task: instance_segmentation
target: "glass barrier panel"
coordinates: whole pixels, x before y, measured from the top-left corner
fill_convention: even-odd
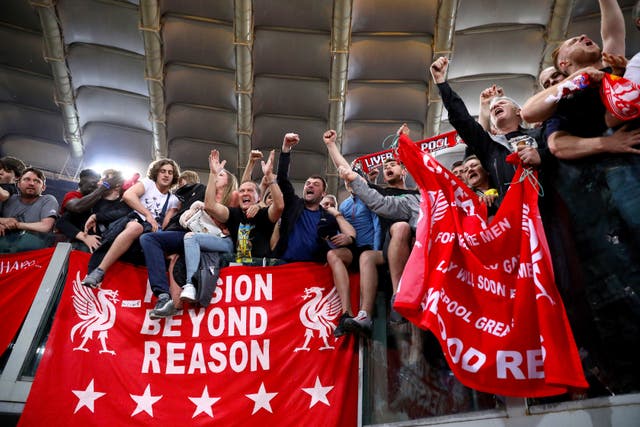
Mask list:
[[[52,302],[47,308],[42,318],[32,345],[28,352],[20,374],[20,380],[32,381],[34,377],[45,349],[46,344],[53,321],[66,279],[66,273],[60,276],[56,285],[57,293],[52,297]],[[64,271],[67,270],[65,265]]]
[[[457,380],[448,366],[438,342],[431,332],[422,330],[410,323],[395,325],[388,324],[385,315],[374,318],[372,339],[363,339],[363,387],[362,416],[363,425],[368,425],[420,419],[492,409],[504,409],[504,401],[502,397],[473,390],[464,386]],[[377,313],[387,313],[388,299],[379,294],[377,300]]]

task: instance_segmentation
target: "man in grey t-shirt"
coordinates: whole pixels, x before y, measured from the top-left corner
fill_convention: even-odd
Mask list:
[[[58,206],[57,200],[52,195],[43,195],[42,193],[46,187],[46,179],[42,171],[34,168],[26,168],[18,182],[19,194],[14,194],[1,205],[0,222],[0,253],[12,253],[43,248],[51,245],[53,241],[52,231],[57,216]]]

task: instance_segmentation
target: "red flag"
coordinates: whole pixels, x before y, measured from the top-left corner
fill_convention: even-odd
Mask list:
[[[587,388],[577,351],[562,302],[555,286],[549,253],[537,206],[537,189],[527,177],[520,183],[520,178],[532,172],[519,168],[509,190],[491,223],[487,223],[486,210],[475,195],[429,154],[422,152],[404,135],[400,140],[400,157],[421,188],[423,198],[415,245],[403,274],[394,307],[402,314],[421,327],[432,331],[439,340],[451,369],[463,384],[481,391],[511,396],[532,397],[565,393],[570,388]]]
[[[72,251],[67,281],[44,355],[20,421],[21,426],[206,425],[242,426],[356,425],[357,420],[357,355],[355,338],[334,339],[332,333],[341,312],[329,267],[308,263],[298,263],[275,267],[235,267],[223,269],[211,306],[205,308],[190,308],[170,319],[150,320],[147,314],[153,307],[145,269],[119,263],[110,268],[100,289],[83,288],[79,283],[86,269],[87,255]]]
[[[617,118],[621,120],[631,120],[640,117],[640,85],[634,82],[618,76],[607,73],[605,73],[601,83],[601,95],[602,101],[607,109]]]
[[[0,329],[0,349],[5,350],[11,342],[23,321],[31,305],[43,278],[55,248],[47,248],[38,250],[6,255],[0,255],[0,311],[11,314],[4,316],[3,325]]]

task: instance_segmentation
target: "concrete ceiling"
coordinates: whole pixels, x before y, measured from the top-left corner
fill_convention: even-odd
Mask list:
[[[218,148],[230,169],[240,176],[250,150],[279,148],[285,131],[301,133],[302,143],[295,149],[290,176],[298,186],[309,174],[327,174],[333,193],[339,185],[320,136],[328,127],[338,130],[343,154],[349,159],[382,149],[382,141],[403,122],[408,122],[414,137],[427,137],[451,129],[426,70],[433,59],[444,54],[452,58],[448,77],[473,114],[477,114],[479,91],[496,82],[511,96],[522,102],[535,91],[538,71],[548,64],[551,50],[568,35],[584,33],[599,41],[599,17],[597,0],[147,0],[1,0],[0,5],[0,154],[15,156],[59,176],[74,177],[83,167],[116,166],[145,171],[149,162],[164,155],[175,159],[183,169],[193,169],[206,176],[208,151]],[[635,0],[620,0],[627,23],[627,57],[640,49],[640,36],[628,18]]]

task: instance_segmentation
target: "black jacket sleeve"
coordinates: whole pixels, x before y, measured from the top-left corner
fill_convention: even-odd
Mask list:
[[[444,105],[448,112],[449,121],[456,130],[465,143],[470,149],[469,151],[481,158],[487,155],[489,146],[494,143],[490,136],[469,112],[463,101],[457,93],[455,93],[446,81],[437,85]]]
[[[75,236],[81,231],[71,220],[69,212],[65,212],[56,222],[56,227],[58,230],[60,232],[70,239],[75,239]]]
[[[285,205],[285,210],[287,206],[290,206],[295,201],[296,197],[295,190],[293,186],[288,177],[290,161],[291,154],[281,152],[279,158],[277,176],[277,182],[282,192]]]

